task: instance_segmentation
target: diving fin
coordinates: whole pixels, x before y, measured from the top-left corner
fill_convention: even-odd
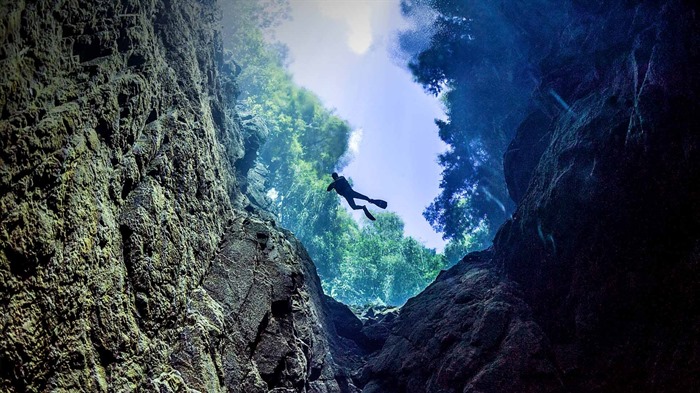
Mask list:
[[[364,211],[364,212],[368,219],[372,221],[375,221],[376,219],[369,211],[365,206]]]
[[[375,199],[371,201],[372,203],[381,208],[384,209],[387,207],[387,202],[382,200]]]

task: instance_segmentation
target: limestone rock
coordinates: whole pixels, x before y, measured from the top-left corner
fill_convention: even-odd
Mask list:
[[[541,110],[537,110],[528,115],[519,126],[515,136],[504,155],[504,173],[509,195],[514,202],[519,203],[525,195],[534,171],[544,151],[549,145],[551,135],[553,119]]]
[[[522,299],[516,285],[499,278],[491,264],[491,252],[471,255],[448,271],[444,272],[420,295],[411,299],[402,307],[392,332],[379,354],[371,358],[365,371],[365,386],[363,392],[373,393],[386,392],[502,392],[509,391],[536,392],[554,392],[561,388],[558,372],[550,357],[550,349],[542,331],[532,319],[530,309]]]
[[[370,341],[370,350],[373,352],[382,348],[389,336],[400,310],[398,307],[384,306],[379,307],[374,306],[364,310],[359,315],[363,325],[361,331]]]
[[[309,257],[291,234],[277,227],[261,209],[250,209],[250,158],[263,135],[250,132],[234,108],[236,64],[224,59],[216,25],[218,11],[213,1],[118,1],[19,1],[0,4],[0,136],[0,330],[0,392],[76,391],[351,392],[354,385],[334,361],[334,330],[328,324],[318,278]]]
[[[700,139],[697,129],[699,109],[697,7],[682,1],[565,2],[570,16],[555,43],[534,48],[543,80],[532,103],[553,116],[527,117],[512,145],[506,173],[512,197],[520,202],[515,213],[498,232],[491,250],[469,255],[403,307],[383,348],[370,358],[363,375],[364,392],[637,392],[641,391],[690,392],[700,384],[700,342],[697,338],[700,316]],[[512,22],[542,40],[532,14],[512,14]],[[557,23],[541,20],[549,31]],[[513,8],[528,8],[524,3],[514,1]],[[546,136],[546,145],[532,139]],[[554,91],[562,102],[551,102]]]

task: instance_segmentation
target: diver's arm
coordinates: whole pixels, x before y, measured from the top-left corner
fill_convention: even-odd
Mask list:
[[[335,185],[335,181],[333,182],[331,182],[327,188],[327,192],[331,191],[334,187]]]

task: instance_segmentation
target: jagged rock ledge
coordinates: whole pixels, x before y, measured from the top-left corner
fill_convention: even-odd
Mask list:
[[[264,138],[264,128],[234,109],[236,65],[225,60],[217,27],[218,11],[212,1],[4,1],[0,7],[0,132],[3,137],[0,158],[0,390],[4,392],[73,391],[356,392],[350,377],[340,365],[362,351],[335,334],[312,262],[292,234],[277,227],[264,210],[264,197],[254,189],[261,173],[253,165],[256,149]]]

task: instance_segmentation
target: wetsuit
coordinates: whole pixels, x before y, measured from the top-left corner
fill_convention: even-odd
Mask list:
[[[370,198],[353,190],[349,183],[343,176],[340,176],[335,180],[327,187],[327,191],[331,191],[333,188],[340,195],[344,197],[347,201],[351,208],[355,210],[360,209],[365,209],[365,206],[358,206],[354,201],[354,199],[358,199],[367,201],[372,202]]]

